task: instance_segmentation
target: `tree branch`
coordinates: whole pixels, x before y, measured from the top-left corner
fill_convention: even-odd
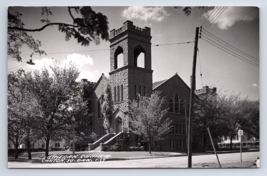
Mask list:
[[[40,28],[34,29],[27,29],[15,26],[13,27],[8,27],[8,30],[17,30],[29,32],[38,32],[44,30],[46,27],[56,25],[61,25],[73,27],[76,28],[74,27],[79,27],[81,26],[70,25],[72,24],[60,23],[49,23]]]
[[[68,10],[70,15],[73,20],[74,20],[74,18],[71,12],[71,7],[68,7]]]

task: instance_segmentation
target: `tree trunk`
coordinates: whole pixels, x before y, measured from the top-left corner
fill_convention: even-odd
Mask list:
[[[15,159],[18,159],[18,144],[15,144]]]
[[[231,136],[230,138],[230,150],[232,150],[232,145],[233,143],[232,142],[233,138]]]
[[[149,154],[151,154],[151,142],[150,141],[148,142],[149,148]]]
[[[47,136],[46,143],[46,144],[45,156],[46,160],[49,154],[49,148],[50,136]]]
[[[205,134],[203,134],[202,137],[202,149],[205,149],[205,144],[206,146],[205,141]]]
[[[31,140],[27,139],[27,147],[28,155],[28,159],[31,160],[32,159],[31,156],[31,150],[30,141]]]

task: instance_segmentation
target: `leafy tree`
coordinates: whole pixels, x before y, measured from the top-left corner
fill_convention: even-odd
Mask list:
[[[222,116],[223,121],[224,125],[224,132],[223,130],[224,135],[229,137],[230,141],[230,150],[232,150],[233,143],[232,142],[237,133],[240,128],[240,121],[242,120],[243,116],[243,112],[242,107],[243,101],[239,99],[239,96],[237,95],[230,95],[230,96],[224,99],[224,113]]]
[[[83,100],[84,94],[83,89],[79,86],[78,85],[78,90],[75,91],[77,92],[71,92],[67,101],[63,101],[61,104],[61,109],[59,111],[62,116],[67,118],[70,119],[74,116],[75,120],[74,122],[67,121],[67,125],[69,130],[61,130],[56,134],[59,141],[62,137],[63,138],[70,148],[71,146],[72,148],[72,143],[75,142],[75,149],[81,150],[83,148],[87,147],[89,142],[92,142],[93,139],[91,137],[92,114],[89,113],[88,105],[87,101]],[[71,125],[73,125],[75,136],[73,136],[73,133],[71,128],[70,130]],[[74,139],[75,141],[72,140]]]
[[[103,98],[103,102],[101,107],[103,116],[104,117],[103,124],[104,127],[107,133],[111,132],[110,131],[110,126],[112,114],[114,110],[112,97],[111,90],[111,86],[108,84],[105,90],[105,92]]]
[[[129,114],[130,118],[129,120],[130,126],[129,126],[131,131],[136,134],[143,138],[147,143],[148,141],[149,149],[149,153],[151,153],[151,142],[155,140],[160,140],[162,139],[164,134],[165,134],[170,131],[171,125],[171,120],[165,117],[164,117],[168,110],[166,109],[162,109],[162,106],[165,101],[165,99],[160,97],[160,92],[156,91],[150,96],[152,97],[143,96],[139,96],[138,101],[136,100],[130,101],[130,103],[129,108],[130,106]]]
[[[207,128],[209,127],[210,130],[212,134],[213,138],[218,138],[223,135],[222,134],[224,128],[224,124],[221,117],[224,112],[224,96],[217,95],[211,94],[205,94],[196,99],[196,104],[195,102],[194,108],[193,129],[193,133],[195,137],[196,138],[200,138],[202,141],[203,148],[205,148],[208,144],[208,135]]]
[[[242,129],[249,134],[259,139],[260,137],[260,104],[259,100],[255,101],[253,101],[245,99],[244,101],[243,99],[240,109],[242,109],[243,115],[242,113],[242,118],[239,122],[241,129]]]
[[[75,116],[77,119],[76,125],[82,117],[79,117],[82,113],[85,117],[87,114],[87,102],[83,101],[79,93],[80,88],[77,85],[76,80],[79,74],[79,72],[76,67],[72,64],[68,67],[60,67],[56,64],[50,67],[52,71],[50,76],[48,69],[44,68],[40,71],[29,72],[24,74],[26,79],[29,92],[36,98],[42,112],[42,116],[35,119],[36,123],[35,130],[37,130],[41,133],[44,138],[46,142],[46,147],[45,156],[48,157],[49,146],[50,140],[61,140],[65,135],[66,137],[68,131],[71,131],[71,116]],[[72,110],[69,111],[71,106]],[[77,114],[81,114],[79,116]]]
[[[194,128],[194,133],[196,137],[200,137],[202,139],[203,147],[207,147],[207,140],[208,136],[207,129],[209,127],[213,137],[218,139],[224,136],[229,137],[230,141],[230,149],[232,149],[232,142],[234,137],[236,136],[239,129],[242,129],[246,132],[253,135],[255,137],[259,137],[259,101],[251,101],[247,99],[240,99],[238,95],[233,94],[228,96],[224,95],[216,95],[206,94],[199,97],[196,102],[193,122]]]
[[[38,138],[39,133],[33,130],[34,125],[33,120],[36,116],[40,116],[41,114],[39,107],[35,98],[31,96],[31,95],[27,90],[27,86],[25,83],[25,78],[23,77],[22,70],[20,70],[16,73],[13,72],[8,74],[8,139],[12,142],[15,147],[15,158],[18,158],[18,146],[23,142],[27,143],[28,154],[28,158],[31,159],[31,152],[30,147],[33,142]]]
[[[108,20],[106,16],[101,13],[94,12],[90,6],[84,7],[67,7],[69,15],[73,22],[69,24],[61,22],[57,22],[53,23],[48,18],[52,13],[50,9],[46,7],[42,7],[42,11],[41,15],[46,15],[46,19],[41,19],[40,21],[45,24],[39,28],[33,29],[24,28],[24,24],[25,25],[21,19],[22,14],[18,12],[13,14],[8,10],[8,55],[17,60],[20,61],[22,60],[21,55],[20,48],[24,45],[28,46],[34,53],[44,54],[44,50],[40,50],[41,42],[37,40],[35,40],[32,36],[28,35],[28,32],[37,32],[41,31],[50,26],[58,26],[58,31],[65,33],[65,40],[68,41],[72,37],[76,39],[79,44],[80,42],[82,46],[87,46],[93,41],[97,44],[101,41],[99,39],[108,40],[109,36],[108,29]],[[73,12],[76,12],[76,18]]]
[[[232,95],[225,97],[223,102],[224,106],[224,112],[222,115],[222,122],[221,126],[223,126],[223,128],[222,132],[224,136],[228,136],[230,140],[230,150],[232,150],[234,137],[238,134],[238,130],[242,129],[243,130],[250,135],[251,134],[255,137],[259,138],[258,137],[259,131],[259,105],[257,101],[251,101],[247,99],[241,99],[240,100],[239,95]]]

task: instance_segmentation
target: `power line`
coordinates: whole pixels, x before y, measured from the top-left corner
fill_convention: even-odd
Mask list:
[[[190,41],[188,42],[173,43],[165,44],[161,44],[151,45],[154,46],[158,46],[171,45],[184,44],[194,43],[194,41]]]
[[[205,25],[204,27],[203,25],[203,28],[209,26],[215,17],[216,15],[217,17],[217,14],[221,11],[223,7],[218,7],[213,15],[211,15],[209,19]]]
[[[259,64],[255,62],[248,59],[241,55],[240,55],[237,53],[228,49],[229,48],[226,48],[223,46],[219,44],[214,41],[209,39],[210,38],[202,38],[209,41],[216,45],[216,46],[221,48],[231,53],[236,55],[237,56],[242,58],[247,61],[256,65],[257,65]]]
[[[220,17],[220,16],[227,8],[228,7],[222,7],[221,11],[219,12],[218,13],[211,22],[210,26],[211,25]]]
[[[94,51],[98,51],[111,50],[109,49],[98,49],[96,50],[89,50],[75,51],[69,51],[57,52],[45,53],[48,54],[56,54],[69,53],[82,52],[87,52]],[[29,54],[21,54],[24,55],[31,55]]]
[[[207,29],[213,25],[213,24],[220,16],[227,8],[228,7],[223,7],[220,12],[218,12],[217,16],[211,21],[209,26],[207,27],[206,25],[206,29]]]
[[[99,51],[106,51],[111,49],[96,49],[94,50],[90,50],[74,51],[69,51],[57,52],[45,53],[48,54],[57,54],[68,53],[83,52]],[[172,45],[185,44],[189,44],[195,42],[193,41],[189,41],[187,42],[173,43],[159,44],[151,45],[154,46],[161,46]],[[31,55],[29,54],[23,53],[25,54],[21,54],[24,55]]]
[[[214,7],[213,11],[211,13],[208,17],[207,19],[206,17],[206,19],[201,26],[205,27],[203,26],[208,25],[210,25],[207,23],[209,23],[208,19],[211,19],[212,15],[216,12],[217,13],[216,11],[217,11],[221,8],[219,7],[220,8]],[[216,9],[216,8],[217,8],[218,9]]]
[[[234,48],[232,49],[240,53],[244,53],[242,54],[245,55],[256,61],[260,60],[255,57],[246,53],[239,49],[228,43],[216,36],[209,32],[204,29],[202,30],[204,30],[203,33],[208,35],[216,40],[221,43],[228,46],[229,47]]]
[[[225,49],[226,50],[239,56],[240,57],[241,57],[246,60],[252,63],[257,64],[258,64],[258,62],[253,60],[251,60],[245,56],[244,55],[240,55],[240,53],[235,52],[237,51],[231,50],[233,48],[227,48],[227,46],[219,44],[219,43],[209,38],[206,38],[206,36],[204,36],[206,39],[214,43],[220,47]]]
[[[250,64],[256,67],[258,67],[260,66],[255,63],[251,62],[251,61],[239,56],[234,53],[230,53],[232,52],[226,49],[221,48],[223,47],[216,46],[219,44],[215,45],[217,44],[212,44],[216,42],[211,43],[213,42],[208,41],[208,38],[207,40],[204,38],[202,38],[203,40],[212,45],[220,49],[233,56],[241,60],[245,61],[245,62]]]
[[[23,67],[27,65],[27,63],[23,63],[20,65],[16,66],[9,69],[7,70],[9,71],[13,71],[21,67]]]

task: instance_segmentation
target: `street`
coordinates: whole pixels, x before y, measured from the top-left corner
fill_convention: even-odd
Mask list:
[[[46,164],[40,163],[16,162],[8,162],[8,168],[187,168],[187,156],[183,156],[179,157],[155,158],[147,159],[143,159],[121,160],[114,161],[96,162],[72,163],[44,163]],[[214,155],[198,155],[192,157],[192,161],[193,169],[195,164],[202,163],[217,163],[216,156]],[[220,154],[218,155],[221,164],[231,163],[236,162],[240,162],[240,153],[229,153],[225,154]],[[242,154],[242,161],[254,161],[260,156],[260,152],[247,152]]]

